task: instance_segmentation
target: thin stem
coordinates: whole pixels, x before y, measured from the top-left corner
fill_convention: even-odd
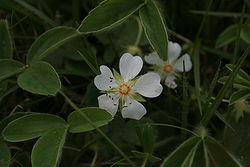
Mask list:
[[[244,3],[241,13],[240,22],[239,23],[239,27],[237,29],[237,37],[235,41],[234,55],[233,58],[233,64],[235,64],[237,55],[239,49],[240,37],[240,33],[242,28],[243,20],[243,15],[245,11],[245,3]]]
[[[146,166],[148,159],[149,155],[148,152],[141,166],[142,167],[146,167]]]
[[[132,167],[136,167],[136,166],[128,157],[112,140],[100,129],[87,117],[85,113],[81,112],[79,108],[78,108],[74,102],[72,102],[70,98],[65,94],[64,93],[61,89],[59,92],[59,93],[64,97],[66,102],[76,111],[89,123],[92,127],[96,129],[99,134],[100,132],[100,136],[101,135],[115,148],[121,155],[122,156],[125,158]]]
[[[179,39],[186,43],[191,43],[192,45],[192,41],[189,39],[178,33],[177,33],[174,31],[168,28],[167,27],[167,31],[174,36]]]
[[[213,0],[210,0],[208,6],[206,10],[206,12],[201,23],[197,34],[196,35],[196,39],[198,39],[204,26],[208,16],[209,12],[210,9],[212,4]]]
[[[138,46],[140,42],[142,34],[142,29],[143,31],[142,26],[140,20],[138,17],[139,16],[136,16],[134,17],[137,22],[138,26],[138,32],[136,40],[134,44],[134,46]]]
[[[161,126],[170,127],[182,130],[188,132],[193,135],[199,137],[199,135],[192,131],[181,127],[169,124],[157,123],[148,123],[144,125],[158,126]]]
[[[95,154],[90,167],[94,167],[95,166],[98,155],[98,153],[99,152],[95,151]]]

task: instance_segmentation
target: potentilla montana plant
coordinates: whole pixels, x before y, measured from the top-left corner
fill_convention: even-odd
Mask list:
[[[108,111],[113,117],[119,109],[121,112],[123,118],[129,118],[138,120],[142,118],[146,114],[146,110],[144,106],[139,102],[144,102],[145,100],[142,96],[150,98],[156,97],[160,95],[163,89],[162,85],[160,83],[160,76],[154,72],[150,72],[145,74],[141,76],[136,77],[142,69],[143,65],[143,60],[138,56],[133,56],[128,53],[124,53],[120,59],[119,68],[121,75],[113,69],[113,73],[108,67],[104,65],[100,66],[101,74],[94,78],[94,82],[95,86],[105,94],[99,96],[98,99],[99,107]]]
[[[181,53],[181,46],[177,43],[176,43],[169,41],[168,46],[168,60],[164,61],[160,58],[156,52],[153,52],[149,54],[150,55],[144,57],[145,60],[148,64],[155,65],[151,68],[154,70],[161,76],[162,80],[164,80],[165,85],[173,89],[177,87],[177,85],[175,81],[178,76],[179,78],[179,72],[186,72],[190,71],[192,67],[192,63],[189,55],[185,54],[179,58],[179,57]]]

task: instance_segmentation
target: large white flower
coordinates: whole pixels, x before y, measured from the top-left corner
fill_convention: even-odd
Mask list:
[[[123,118],[130,118],[138,120],[142,118],[142,116],[146,114],[146,110],[144,106],[137,101],[145,101],[142,96],[151,98],[159,96],[161,93],[163,88],[160,83],[160,77],[157,73],[151,72],[138,77],[136,77],[142,69],[143,63],[142,59],[138,56],[133,56],[128,53],[124,53],[120,59],[119,66],[120,71],[121,75],[113,69],[113,73],[108,67],[104,65],[100,66],[101,74],[94,78],[94,83],[97,88],[106,93],[98,97],[99,107],[109,111],[113,117],[120,108]]]
[[[181,52],[181,46],[177,43],[176,43],[169,41],[168,46],[168,59],[167,61],[163,61],[158,55],[156,52],[151,53],[147,56],[144,57],[145,61],[150,64],[153,65],[154,65],[153,68],[156,72],[160,74],[162,79],[164,80],[165,85],[173,89],[177,87],[177,85],[175,81],[177,76],[179,72],[187,72],[191,70],[192,66],[192,64],[190,56],[187,54],[185,54],[179,58],[178,57],[180,56]]]

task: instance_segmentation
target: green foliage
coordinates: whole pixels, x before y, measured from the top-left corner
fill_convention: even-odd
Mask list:
[[[190,138],[183,143],[176,149],[175,150],[172,154],[167,157],[161,165],[161,167],[174,166],[178,167],[182,167],[186,163],[185,161],[189,162],[190,161],[192,163],[193,156],[190,156],[196,151],[197,147],[200,143],[200,138],[198,137],[194,137]]]
[[[240,71],[240,68],[243,63],[250,52],[250,46],[249,46],[244,53],[240,58],[235,66],[234,70],[232,72],[228,78],[226,82],[220,90],[215,101],[214,102],[209,108],[208,110],[203,117],[202,122],[205,126],[207,124],[212,117],[215,112],[219,106],[227,91],[233,81],[233,80],[237,75],[238,71]]]
[[[223,167],[242,167],[242,166],[236,158],[235,158],[222,147],[216,140],[211,137],[207,136],[203,137],[205,138],[193,137],[192,137],[187,140],[183,143],[170,155],[166,158],[161,166],[162,167],[172,166],[181,167],[198,167],[202,166],[206,167],[210,165],[214,166]]]
[[[44,95],[54,95],[58,92],[61,87],[61,83],[58,75],[54,69],[51,65],[45,62],[40,61],[40,62],[35,63],[26,69],[18,78],[18,85],[23,89],[32,93]]]
[[[27,59],[27,63],[29,64],[33,64],[43,59],[47,56],[53,51],[65,43],[78,35],[79,35],[75,29],[74,28],[66,27],[58,27],[51,29],[44,33],[33,43],[28,52]]]
[[[179,1],[149,0],[76,0],[72,1],[46,0],[14,0],[10,1],[0,1],[0,17],[5,19],[0,21],[0,159],[0,167],[45,167],[92,166],[173,167],[250,167],[250,145],[248,125],[250,108],[249,101],[250,94],[249,57],[250,29],[249,0],[240,0],[231,2],[207,0]],[[179,43],[182,49],[180,56],[187,53],[191,56],[192,68],[190,72],[183,73],[175,71],[177,88],[171,90],[164,84],[166,78],[162,78],[163,92],[159,97],[150,99],[134,93],[130,96],[135,100],[141,102],[147,111],[143,119],[139,120],[123,119],[120,112],[128,106],[120,106],[115,117],[111,116],[109,111],[97,107],[100,94],[99,90],[95,88],[94,77],[100,73],[99,66],[106,65],[111,69],[119,69],[119,58],[125,51],[143,58],[150,53],[156,52],[165,63],[169,62],[168,40]],[[139,77],[146,73],[156,69],[144,61],[143,68],[140,72]],[[122,77],[117,71],[113,70],[114,78],[119,81],[124,82]],[[157,72],[166,76],[162,65]],[[132,80],[134,85],[137,78]],[[112,93],[113,89],[107,92]]]
[[[30,114],[19,118],[9,123],[5,128],[2,133],[3,136],[5,140],[15,142],[28,140],[34,138],[41,136],[50,130],[53,129],[59,128],[63,126],[66,126],[67,124],[63,119],[57,116],[49,114],[33,113],[35,114]]]
[[[241,69],[240,69],[238,73],[234,78],[233,83],[233,87],[238,88],[239,90],[233,93],[229,100],[229,104],[231,105],[240,101],[246,99],[250,96],[250,77],[246,72]],[[231,72],[235,70],[236,66],[232,64],[225,65]],[[230,77],[226,76],[223,76],[225,77],[220,78],[219,82],[225,84],[227,79]]]
[[[235,40],[236,40],[237,34],[239,30],[240,32],[240,38],[245,41],[245,42],[249,44],[250,42],[250,24],[242,24],[244,25],[237,24],[233,24],[235,25],[231,25],[224,30],[218,37],[216,43],[216,47],[220,47],[224,46],[229,43]]]
[[[0,167],[9,167],[10,162],[11,158],[10,150],[9,149],[6,143],[1,139],[0,140],[0,151],[1,149],[0,156]]]
[[[1,119],[0,126],[0,133],[2,136],[2,132],[5,127],[11,122],[14,120],[19,118],[28,114],[31,114],[27,112],[18,112],[16,113],[15,113],[6,117],[2,120]]]
[[[74,39],[71,44],[73,49],[76,50],[79,55],[87,64],[94,73],[97,74],[99,73],[99,71],[96,58],[96,54],[93,48],[88,42],[86,39],[87,38],[79,37],[75,39]]]
[[[13,54],[12,40],[10,35],[8,23],[6,20],[0,20],[0,38],[1,36],[0,41],[0,59],[3,59],[12,58]]]
[[[214,139],[210,137],[206,137],[204,141],[205,141],[205,147],[207,148],[208,154],[211,158],[211,164],[222,167],[242,167],[242,166],[238,160],[225,150],[223,146],[222,146]]]
[[[99,127],[107,124],[112,120],[112,116],[106,111],[102,109],[92,107],[94,108],[84,108],[80,109],[80,112],[83,112],[92,122],[96,127]],[[95,129],[86,119],[84,119],[78,111],[74,111],[68,116],[69,130],[71,133],[75,133],[86,132]]]
[[[98,7],[94,8],[89,14],[82,22],[78,30],[81,32],[87,33],[91,33],[101,31],[112,27],[120,23],[130,16],[132,14],[138,10],[143,4],[144,6],[144,0],[125,0],[127,1],[119,0],[106,0],[101,3],[100,3]]]
[[[230,26],[221,33],[218,37],[216,42],[216,46],[219,47],[223,46],[236,39],[237,33],[237,29],[238,31],[239,26],[237,23],[236,25],[232,25]]]
[[[3,79],[4,80],[10,77],[22,72],[24,69],[24,64],[23,64],[20,62],[14,60],[6,59],[0,59],[0,83]]]
[[[42,166],[51,167],[55,167],[59,163],[61,156],[62,151],[66,137],[67,133],[67,126],[63,127],[62,127],[51,130],[46,133],[41,137],[38,140],[34,146],[32,150],[31,158],[32,164],[33,167],[44,167]]]
[[[230,99],[230,104],[233,104],[239,102],[241,100],[245,99],[250,96],[250,90],[240,90],[232,94],[231,98]]]
[[[168,39],[167,32],[163,19],[159,10],[154,0],[148,0],[145,6],[142,7],[139,11],[140,18],[146,35],[152,47],[159,55],[163,60],[167,60],[168,58]]]

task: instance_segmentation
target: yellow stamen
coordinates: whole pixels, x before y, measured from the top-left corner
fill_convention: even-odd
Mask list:
[[[172,72],[173,68],[174,67],[170,64],[167,64],[163,66],[163,68],[164,72],[169,74],[170,73]]]
[[[123,83],[124,84],[119,85],[119,86],[118,90],[121,95],[124,96],[128,95],[130,93],[131,89],[132,88],[128,85]]]

